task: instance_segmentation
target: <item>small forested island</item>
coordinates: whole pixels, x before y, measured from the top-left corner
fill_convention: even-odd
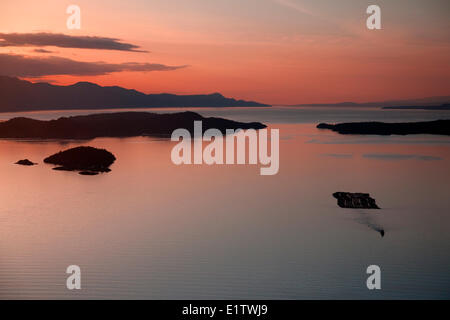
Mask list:
[[[194,121],[202,121],[202,127],[204,131],[211,128],[219,129],[223,134],[228,129],[262,129],[267,126],[258,122],[245,123],[221,118],[210,117],[206,118],[195,112],[186,111],[184,112],[161,114],[146,112],[128,112],[106,113],[67,117],[62,117],[55,120],[38,120],[21,117],[11,119],[0,123],[0,138],[17,138],[60,139],[92,139],[98,137],[120,137],[143,136],[147,135],[154,136],[170,136],[175,129],[182,128],[186,129],[192,133],[194,132]]]
[[[375,199],[374,199],[367,193],[361,193],[339,192],[333,193],[333,197],[337,199],[337,203],[339,207],[343,208],[362,209],[380,209],[376,203]]]
[[[100,172],[108,172],[110,171],[109,167],[116,159],[112,153],[106,150],[87,146],[80,146],[59,152],[44,159],[44,162],[50,164],[59,165],[53,169],[55,170],[74,171],[80,171],[79,173],[83,175],[94,175]]]
[[[323,129],[328,129],[343,134],[354,134],[377,135],[397,135],[420,134],[450,135],[450,120],[435,120],[437,121],[417,122],[391,123],[377,122],[362,122],[344,123],[334,124],[320,123],[316,128]]]
[[[20,160],[15,163],[15,164],[27,166],[32,166],[37,164],[35,163],[34,163],[28,159],[22,159],[24,160]]]

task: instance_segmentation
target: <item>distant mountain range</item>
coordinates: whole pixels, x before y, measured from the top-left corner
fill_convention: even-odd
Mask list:
[[[102,86],[88,82],[79,82],[72,85],[62,86],[45,83],[34,83],[9,76],[0,76],[0,112],[7,112],[62,109],[92,109],[115,108],[138,108],[161,107],[264,107],[268,105],[250,101],[238,100],[231,98],[227,98],[218,93],[202,95],[149,94],[145,94],[141,92],[116,86]]]
[[[333,106],[342,107],[349,106],[378,107],[404,107],[402,108],[412,107],[440,106],[445,105],[450,103],[450,96],[437,96],[433,97],[429,97],[416,99],[396,100],[375,102],[356,103],[354,102],[329,103],[325,104],[301,104],[295,106]]]
[[[198,95],[180,95],[164,93],[160,94],[146,94],[132,89],[128,89],[117,86],[102,86],[89,82],[79,82],[72,85],[64,86],[42,82],[36,83],[9,76],[0,76],[0,112],[10,112],[46,110],[83,109],[102,109],[109,108],[113,109],[128,108],[201,107],[270,107],[268,105],[252,101],[239,100],[224,97],[221,93]],[[360,103],[350,102],[315,104],[300,104],[294,106],[326,106],[347,107],[351,106],[374,107],[410,109],[448,110],[450,96],[438,96],[416,99]]]
[[[419,106],[394,106],[384,107],[381,109],[396,109],[403,110],[407,109],[414,110],[450,110],[450,104],[441,104],[443,105],[439,105]]]

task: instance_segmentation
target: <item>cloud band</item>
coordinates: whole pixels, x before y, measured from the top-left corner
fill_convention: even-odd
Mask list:
[[[139,46],[127,43],[120,42],[119,39],[114,38],[90,36],[74,36],[61,34],[47,33],[0,33],[0,47],[7,47],[14,46],[18,47],[29,46],[35,46],[39,47],[46,46],[52,46],[64,48],[73,48],[92,49],[111,50],[141,52],[146,52],[148,51],[138,50]]]
[[[162,64],[148,63],[136,63],[132,62],[119,64],[100,62],[88,62],[78,61],[66,58],[53,56],[45,57],[37,57],[9,54],[0,54],[0,74],[5,76],[28,77],[39,77],[51,75],[71,75],[84,76],[103,75],[115,72],[132,71],[148,72],[149,71],[168,71],[180,69],[187,66],[170,66]]]

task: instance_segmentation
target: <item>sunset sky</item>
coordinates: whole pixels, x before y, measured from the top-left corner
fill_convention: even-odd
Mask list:
[[[406,0],[384,1],[343,0],[337,1],[311,0],[71,0],[0,0],[0,74],[14,75],[34,81],[43,80],[58,84],[71,84],[78,81],[89,81],[104,85],[117,85],[149,93],[167,92],[181,94],[191,94],[219,92],[227,96],[273,104],[319,103],[349,101],[362,102],[450,95],[450,0]],[[371,4],[380,5],[382,12],[382,30],[367,30],[366,25],[366,7]],[[67,14],[66,9],[71,3],[81,7],[81,30],[69,30],[66,26]],[[57,34],[69,36],[61,40],[65,45],[47,45]],[[88,37],[95,37],[93,48],[82,48]],[[43,33],[39,39],[29,35]]]

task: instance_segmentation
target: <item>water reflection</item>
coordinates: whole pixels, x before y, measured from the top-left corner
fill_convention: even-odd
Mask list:
[[[174,166],[169,157],[174,144],[167,140],[142,137],[119,139],[102,138],[89,141],[89,145],[111,151],[117,158],[110,173],[89,177],[70,172],[55,172],[41,160],[62,149],[61,141],[0,141],[0,297],[5,298],[72,298],[189,299],[334,299],[373,298],[373,293],[365,288],[366,267],[375,263],[387,271],[384,275],[386,285],[376,297],[397,299],[420,298],[449,298],[450,232],[449,164],[450,154],[449,144],[409,144],[409,137],[385,137],[397,143],[353,144],[355,138],[319,132],[313,124],[275,124],[276,117],[270,126],[280,129],[280,134],[291,138],[280,140],[280,170],[276,176],[260,176],[257,166]],[[355,211],[339,208],[330,194],[338,190],[364,191],[375,195],[383,210],[376,214],[365,210]],[[71,264],[80,265],[82,272],[82,290],[75,294],[65,289],[65,268]],[[412,154],[442,158],[441,161],[400,161],[393,159],[378,161],[362,156],[366,154]],[[40,164],[32,167],[17,166],[13,163],[26,157]],[[343,144],[307,143],[312,136],[320,140],[341,139]],[[220,112],[232,112],[238,121],[244,121],[249,111],[225,110]],[[87,142],[65,141],[63,148],[76,147]],[[257,121],[267,116],[265,111],[252,119]],[[380,241],[380,235],[387,230],[390,234]],[[368,117],[362,113],[353,117]]]

